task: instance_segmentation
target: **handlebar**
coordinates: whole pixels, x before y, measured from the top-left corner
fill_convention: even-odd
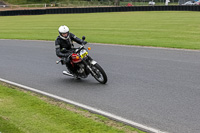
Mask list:
[[[87,41],[84,45],[83,41],[84,43],[85,37],[84,35],[82,38],[82,44],[81,42],[80,47],[75,49],[75,53],[77,53],[81,51],[81,50],[85,47],[83,46],[87,44]]]
[[[81,46],[75,50],[76,53],[80,52],[84,47],[84,45],[82,43]]]

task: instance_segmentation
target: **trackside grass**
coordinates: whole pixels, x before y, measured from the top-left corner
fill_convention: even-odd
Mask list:
[[[133,128],[110,120],[104,117],[98,115],[92,114],[86,111],[70,105],[41,96],[40,95],[18,89],[19,88],[12,89],[0,83],[0,132],[3,133],[73,133],[101,133],[105,132],[112,133],[123,133],[127,132],[136,133],[143,133],[143,132]]]
[[[135,45],[145,46],[166,47],[174,48],[195,49],[200,49],[200,23],[200,12],[176,11],[163,11],[161,12],[128,12],[106,13],[75,14],[62,14],[48,15],[26,16],[12,16],[0,17],[0,39],[17,39],[40,40],[55,40],[58,34],[57,30],[60,25],[65,25],[69,26],[71,32],[81,38],[85,34],[87,42],[104,43],[116,44]]]

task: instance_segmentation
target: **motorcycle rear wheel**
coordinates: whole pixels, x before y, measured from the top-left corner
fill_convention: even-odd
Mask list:
[[[106,84],[107,82],[107,76],[105,72],[101,67],[99,64],[96,64],[92,66],[93,72],[97,75],[92,75],[97,81],[103,84]]]

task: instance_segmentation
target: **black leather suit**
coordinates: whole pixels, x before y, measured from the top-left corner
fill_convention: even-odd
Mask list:
[[[73,46],[73,41],[77,42],[79,44],[86,43],[86,42],[79,38],[74,35],[75,34],[69,33],[69,38],[65,40],[63,39],[62,39],[59,35],[55,41],[56,53],[57,56],[63,58],[63,60],[66,64],[66,65],[71,73],[75,73],[73,71],[73,69],[70,63],[70,58],[69,58],[72,53],[74,45]]]

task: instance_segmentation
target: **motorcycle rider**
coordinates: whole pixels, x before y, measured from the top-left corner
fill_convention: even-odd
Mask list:
[[[69,28],[67,26],[63,25],[59,27],[58,32],[59,30],[59,35],[55,41],[56,55],[61,58],[62,58],[61,63],[63,64],[61,65],[66,64],[67,67],[69,71],[69,73],[75,75],[74,70],[70,62],[70,57],[73,52],[74,48],[73,41],[77,42],[79,44],[84,44],[84,46],[87,42],[77,37],[72,33],[69,32]]]

